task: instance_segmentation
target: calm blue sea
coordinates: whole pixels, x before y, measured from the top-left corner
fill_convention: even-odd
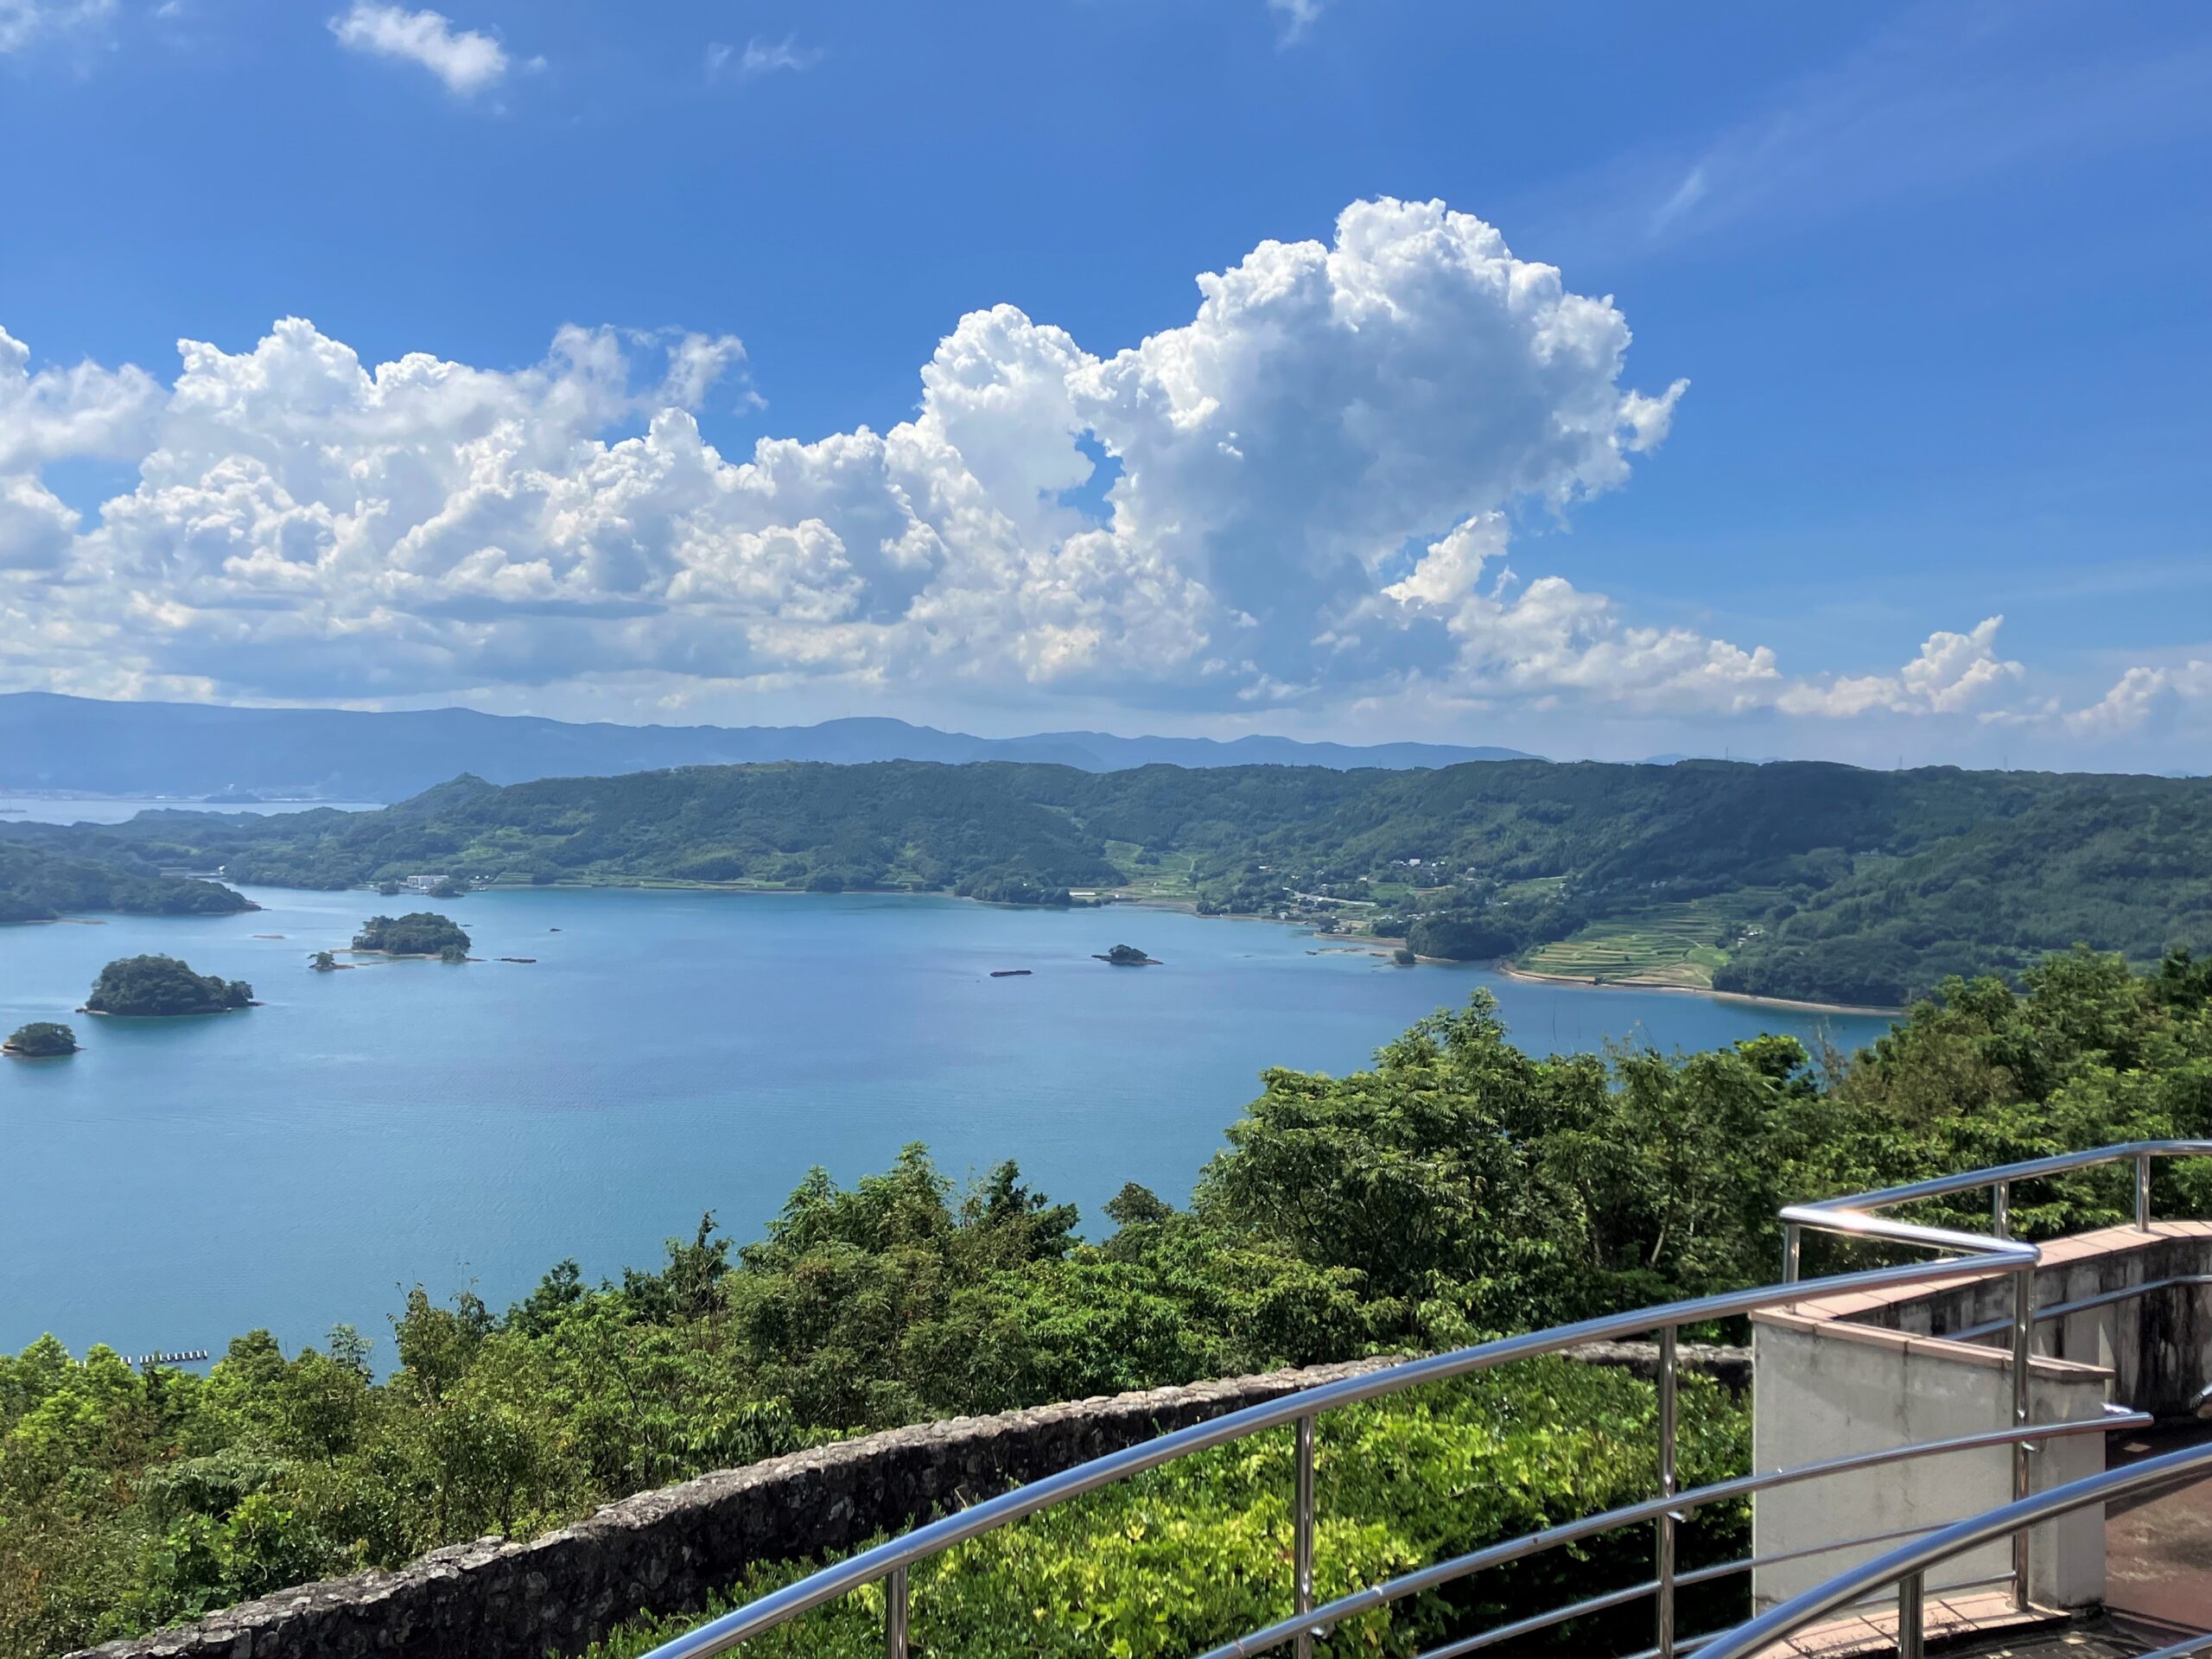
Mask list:
[[[0,1347],[16,1349],[49,1330],[73,1347],[211,1349],[257,1325],[296,1345],[349,1320],[390,1352],[389,1316],[418,1281],[440,1297],[468,1285],[500,1306],[569,1255],[594,1277],[658,1260],[660,1242],[711,1211],[740,1239],[754,1236],[812,1164],[848,1182],[921,1140],[956,1176],[1010,1155],[1052,1196],[1096,1209],[1132,1178],[1180,1201],[1270,1065],[1346,1071],[1420,1015],[1486,985],[1499,995],[1516,1039],[1537,1052],[1592,1049],[1614,1038],[1696,1049],[1774,1028],[1813,1035],[1821,1018],[1680,995],[1531,985],[1473,968],[1398,968],[1282,925],[1134,909],[1027,912],[935,897],[798,896],[623,891],[480,893],[446,906],[474,935],[480,963],[391,963],[320,976],[304,968],[309,951],[343,945],[378,899],[257,888],[262,912],[224,918],[134,918],[0,928],[0,1033],[31,1018],[69,1018],[105,960],[147,950],[183,956],[196,969],[251,980],[265,1007],[187,1021],[73,1018],[87,1050],[67,1061],[0,1065]],[[1090,957],[1120,940],[1146,947],[1163,966],[1117,970]],[[1867,1041],[1885,1022],[1836,1016],[1824,1023],[1846,1046]]]

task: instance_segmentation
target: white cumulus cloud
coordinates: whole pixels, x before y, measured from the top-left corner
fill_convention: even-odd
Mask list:
[[[1263,242],[1229,270],[1202,275],[1188,321],[1103,354],[1009,305],[963,316],[924,365],[913,416],[806,442],[768,435],[727,455],[702,435],[700,411],[744,401],[742,347],[731,337],[563,328],[542,363],[497,370],[417,354],[377,365],[296,318],[243,350],[188,340],[168,385],[136,368],[34,368],[28,347],[0,334],[0,611],[40,615],[39,641],[3,671],[6,681],[97,692],[359,700],[619,685],[666,702],[823,681],[925,695],[1060,695],[1135,709],[1213,712],[1422,700],[1651,712],[1954,715],[1979,709],[2019,671],[1995,654],[1995,618],[1967,633],[1938,633],[1897,673],[1843,680],[1791,679],[1766,647],[1643,622],[1557,574],[1522,580],[1506,567],[1519,515],[1555,524],[1662,443],[1686,388],[1627,385],[1628,322],[1613,303],[1573,292],[1554,267],[1516,257],[1493,226],[1439,204],[1383,200],[1346,207],[1330,241]],[[81,515],[41,476],[48,463],[90,454],[136,461],[136,486]]]
[[[2212,661],[2191,659],[2176,666],[2137,666],[2129,668],[2099,702],[2063,716],[2064,727],[2079,736],[2107,738],[2135,733],[2162,721],[2171,719],[2186,706],[2212,704]]]
[[[432,10],[410,11],[401,6],[357,0],[348,11],[329,20],[329,28],[341,45],[354,51],[412,62],[428,70],[457,96],[473,96],[503,80],[510,67],[509,56],[496,38],[476,30],[457,29],[448,17]]]
[[[2022,664],[1997,656],[1995,641],[2003,617],[1989,617],[1966,633],[1941,630],[1929,635],[1918,655],[1894,674],[1849,677],[1791,686],[1777,700],[1784,712],[1850,718],[1875,709],[1901,714],[1960,714],[1986,706],[1997,691],[2025,673]]]

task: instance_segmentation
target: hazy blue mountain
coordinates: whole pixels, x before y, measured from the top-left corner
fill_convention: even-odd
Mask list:
[[[0,696],[0,789],[113,794],[397,801],[466,771],[501,785],[560,776],[597,776],[692,765],[798,760],[848,763],[907,760],[959,763],[984,760],[1056,763],[1100,772],[1161,762],[1187,767],[1262,764],[1405,769],[1529,757],[1510,748],[1402,743],[1365,747],[1252,735],[1232,741],[1070,732],[992,740],[881,718],[848,718],[806,727],[718,728],[580,724],[454,709],[414,712],[372,712],[100,701],[37,693]]]

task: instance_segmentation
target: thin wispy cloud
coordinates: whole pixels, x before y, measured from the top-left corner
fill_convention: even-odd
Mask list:
[[[1655,232],[1664,229],[1666,226],[1693,207],[1706,196],[1708,188],[1705,166],[1700,164],[1692,167],[1673,194],[1663,202],[1654,214],[1653,227]]]
[[[116,10],[115,0],[0,0],[0,56],[23,50],[39,40],[71,34],[107,22]]]
[[[1281,21],[1281,31],[1278,44],[1288,46],[1303,39],[1320,16],[1329,0],[1268,0],[1269,10],[1278,15]]]
[[[1657,250],[1709,234],[1834,215],[1897,196],[1955,190],[1988,175],[2055,156],[2079,159],[2212,127],[2212,29],[2178,32],[2157,43],[2120,45],[2077,9],[2006,3],[1924,8],[1878,34],[1834,67],[1780,87],[1759,106],[1691,148],[1632,152],[1578,178],[1551,186],[1517,222],[1571,257]]]
[[[710,42],[706,54],[706,70],[709,81],[728,78],[751,79],[779,72],[803,72],[818,64],[825,54],[821,49],[800,45],[794,35],[787,35],[779,41],[753,36],[741,50],[725,42]]]
[[[349,11],[329,20],[329,27],[341,46],[350,50],[411,63],[429,71],[457,96],[472,97],[497,85],[508,74],[512,60],[498,40],[479,30],[457,29],[448,17],[434,10],[409,11],[399,6],[358,0]]]

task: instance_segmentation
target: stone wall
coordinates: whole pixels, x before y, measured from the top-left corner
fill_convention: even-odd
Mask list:
[[[844,1553],[873,1534],[900,1530],[943,1512],[1174,1429],[1394,1362],[1377,1359],[1134,1393],[880,1433],[640,1494],[602,1509],[586,1521],[524,1543],[490,1538],[434,1552],[400,1569],[302,1586],[156,1635],[89,1650],[107,1659],[542,1659],[550,1652],[575,1653],[635,1614],[695,1611],[753,1563]],[[1681,1362],[1740,1393],[1749,1373],[1743,1351],[1685,1348]],[[1654,1352],[1649,1344],[1612,1344],[1577,1357],[1649,1374]]]

